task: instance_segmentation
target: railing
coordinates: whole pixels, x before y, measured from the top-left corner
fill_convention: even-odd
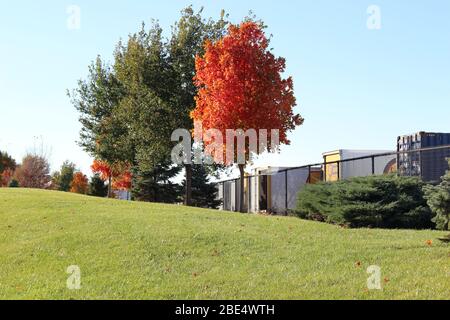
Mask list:
[[[344,159],[329,161],[301,166],[288,168],[261,170],[258,174],[246,176],[244,182],[244,207],[246,212],[264,212],[278,214],[285,214],[290,210],[294,209],[297,201],[297,194],[305,185],[323,181],[330,182],[353,177],[396,173],[402,176],[417,176],[430,183],[438,182],[448,168],[446,158],[450,158],[450,145],[394,152],[379,153]],[[239,211],[240,205],[240,178],[222,181],[217,183],[218,191],[218,198],[223,202],[222,209],[229,211]]]

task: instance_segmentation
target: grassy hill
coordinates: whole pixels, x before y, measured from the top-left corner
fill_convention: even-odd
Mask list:
[[[165,205],[116,201],[42,190],[0,189],[0,299],[33,299],[37,298],[70,299],[128,298],[133,299],[384,299],[392,298],[433,299],[450,299],[450,246],[435,240],[446,233],[432,231],[352,230],[291,218],[255,216]],[[366,268],[371,265],[379,265],[382,271],[382,290],[368,290]],[[69,265],[78,265],[81,270],[81,290],[69,290],[66,286],[68,275],[66,271]],[[426,240],[434,240],[431,246],[426,244]]]

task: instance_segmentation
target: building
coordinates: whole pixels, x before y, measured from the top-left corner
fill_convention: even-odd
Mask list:
[[[131,200],[131,192],[127,190],[113,190],[114,198],[115,198],[119,200]]]
[[[321,167],[315,167],[310,167],[292,168],[282,167],[284,168],[267,167],[257,168],[253,170],[252,174],[246,177],[244,183],[244,206],[247,212],[254,213],[264,212],[281,214],[295,208],[296,204],[298,191],[305,185],[311,183],[315,183],[322,180],[322,171]],[[231,211],[237,211],[239,207],[240,178],[219,183],[218,188],[218,198],[224,200],[221,209]]]
[[[390,172],[395,172],[397,163],[396,155],[390,150],[354,150],[342,149],[323,153],[324,164],[323,168],[324,180],[330,182],[353,177],[375,175],[386,174]]]

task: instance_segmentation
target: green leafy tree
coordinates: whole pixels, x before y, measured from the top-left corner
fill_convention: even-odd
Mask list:
[[[171,142],[170,138],[174,127],[174,118],[170,99],[171,91],[167,54],[162,36],[162,29],[157,23],[153,24],[147,32],[144,25],[138,33],[130,36],[126,44],[119,43],[116,49],[114,69],[117,77],[126,92],[119,105],[118,116],[127,126],[128,130],[126,139],[132,147],[132,153],[129,162],[138,167],[140,172],[148,171],[168,157],[171,149]]]
[[[171,147],[171,134],[175,125],[171,100],[171,90],[166,48],[162,36],[162,29],[156,22],[150,28],[147,32],[143,24],[141,31],[130,36],[126,44],[119,43],[116,49],[114,68],[117,78],[122,84],[125,94],[119,103],[118,118],[126,124],[128,129],[126,139],[131,147],[131,156],[128,160],[133,169],[132,192],[134,200],[173,203],[177,201],[179,194],[178,186],[170,182],[171,178],[179,172],[179,168],[171,168],[167,161],[170,155]]]
[[[193,128],[193,122],[190,116],[191,111],[195,108],[195,97],[197,94],[197,88],[194,83],[193,79],[195,75],[195,56],[204,54],[204,45],[206,40],[214,41],[219,39],[225,34],[228,23],[226,20],[227,16],[223,10],[219,20],[215,21],[211,19],[206,20],[202,16],[203,9],[196,13],[191,6],[181,10],[181,18],[173,25],[171,38],[168,44],[169,62],[171,73],[170,78],[174,104],[174,112],[175,128],[184,128],[190,130]],[[192,201],[192,185],[193,173],[191,164],[185,164],[185,172],[186,178],[184,184],[185,191],[184,200],[186,205],[195,205]]]
[[[78,87],[68,94],[73,105],[79,113],[79,120],[82,126],[80,133],[79,145],[87,152],[94,157],[107,162],[111,164],[119,161],[128,160],[130,155],[130,146],[125,138],[127,133],[127,126],[118,115],[119,102],[124,95],[124,91],[122,86],[109,66],[101,60],[99,55],[96,60],[89,67],[87,80],[78,80]]]
[[[106,197],[108,193],[108,187],[105,183],[101,178],[99,174],[94,174],[91,178],[89,184],[89,189],[88,194],[92,196],[101,197]]]
[[[74,163],[70,162],[67,159],[62,165],[60,171],[53,174],[52,181],[55,185],[56,189],[60,191],[68,192],[70,189],[74,174],[76,170],[76,166]]]
[[[435,223],[437,228],[441,230],[450,230],[450,171],[449,169],[442,178],[442,182],[436,186],[425,186],[424,188],[425,194],[428,204],[435,215],[433,219]],[[450,159],[448,159],[449,165],[450,168]]]
[[[117,78],[113,69],[98,56],[95,62],[90,64],[88,76],[86,80],[79,80],[78,87],[68,94],[74,107],[77,109],[80,115],[79,120],[82,126],[80,133],[79,145],[93,157],[106,163],[111,167],[118,163],[124,163],[134,159],[133,146],[128,137],[128,125],[121,115],[120,108],[120,102],[123,98],[125,94],[125,90],[120,82]],[[110,190],[109,196],[112,196],[112,191]]]

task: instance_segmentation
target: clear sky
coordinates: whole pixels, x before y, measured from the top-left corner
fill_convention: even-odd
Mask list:
[[[343,148],[360,149],[395,149],[396,136],[423,130],[450,132],[450,1],[360,0],[299,1],[295,0],[158,1],[154,0],[102,1],[8,1],[2,0],[0,14],[0,150],[6,150],[18,160],[41,139],[51,152],[52,169],[57,169],[65,159],[71,160],[87,173],[91,160],[76,144],[80,127],[77,114],[66,96],[66,89],[75,88],[77,79],[86,77],[88,64],[99,54],[110,61],[114,47],[118,40],[139,29],[141,22],[156,18],[166,30],[179,16],[179,10],[192,3],[195,8],[205,7],[205,16],[218,17],[221,9],[225,9],[233,22],[239,22],[251,10],[268,25],[268,32],[273,34],[272,46],[275,53],[287,58],[287,74],[293,76],[299,111],[305,119],[305,124],[290,135],[293,144],[282,149],[282,155],[276,158],[280,165],[299,165],[320,161],[322,152]],[[377,5],[381,13],[381,29],[369,29],[366,24],[369,17],[367,10],[370,5]],[[79,29],[68,28],[67,7],[76,4],[81,10]]]

